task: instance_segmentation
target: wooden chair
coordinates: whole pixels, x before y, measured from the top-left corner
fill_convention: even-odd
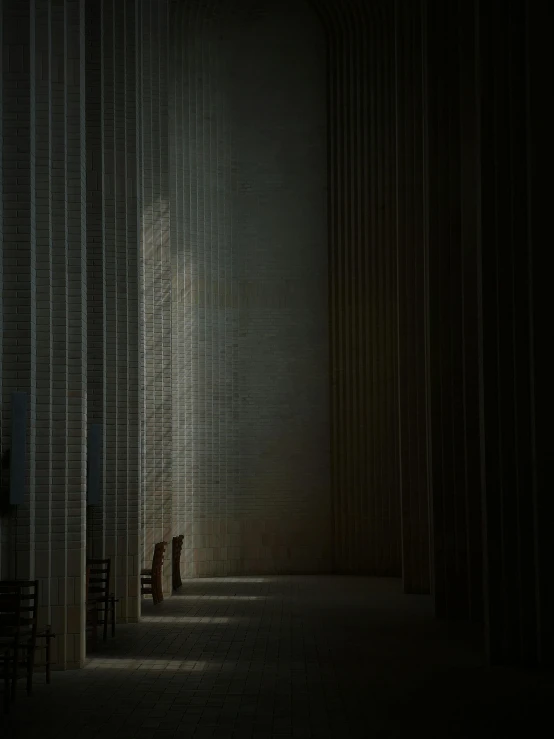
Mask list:
[[[47,625],[45,628],[40,630],[37,634],[37,640],[44,640],[44,644],[37,643],[37,649],[44,649],[45,653],[45,659],[44,663],[35,664],[34,666],[45,667],[46,684],[50,684],[51,680],[51,666],[52,662],[51,657],[51,640],[57,636],[52,630],[51,625]]]
[[[18,663],[24,666],[27,680],[27,693],[31,694],[33,675],[35,667],[45,667],[47,685],[51,682],[51,640],[56,636],[49,624],[42,629],[37,631],[37,617],[39,593],[39,587],[38,580],[12,580],[10,581],[0,581],[3,586],[20,588],[21,594],[21,622],[19,648]],[[36,663],[36,652],[40,649],[45,651],[45,658],[43,663]],[[38,644],[38,640],[45,640]]]
[[[21,611],[22,599],[22,589],[12,584],[0,582],[0,663],[4,686],[3,708],[5,713],[9,712],[10,702],[15,696],[15,690],[17,675],[22,615]]]
[[[20,589],[20,625],[19,642],[17,658],[18,667],[23,667],[26,678],[27,688],[27,695],[31,694],[37,644],[37,621],[38,599],[38,580],[14,580],[10,581],[1,581],[4,585]]]
[[[5,643],[4,646],[0,646],[0,666],[2,669],[2,681],[4,686],[3,699],[3,712],[8,714],[10,705],[10,690],[11,686],[10,683],[10,662],[11,650]]]
[[[107,640],[108,623],[111,623],[111,628],[112,636],[115,636],[116,612],[116,604],[119,600],[110,591],[110,585],[111,563],[110,559],[87,559],[87,570],[88,574],[87,583],[87,603],[95,604],[97,612],[96,625],[103,625],[103,641]]]
[[[151,569],[143,569],[141,572],[141,594],[145,595],[151,594],[153,598],[153,603],[157,604],[163,601],[163,586],[162,579],[164,556],[167,542],[160,542],[155,544]]]
[[[87,644],[91,649],[95,649],[97,642],[98,618],[98,608],[96,602],[88,600],[89,585],[90,577],[90,566],[87,564],[86,571],[86,599],[85,603],[86,611],[86,638]]]
[[[182,586],[182,583],[180,571],[180,563],[183,544],[184,539],[184,535],[180,535],[172,538],[172,584],[173,590],[176,590]]]

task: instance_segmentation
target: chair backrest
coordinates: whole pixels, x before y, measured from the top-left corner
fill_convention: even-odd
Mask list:
[[[173,549],[173,556],[176,558],[180,558],[183,545],[184,536],[183,534],[173,537],[172,541]]]
[[[19,642],[22,623],[22,587],[10,581],[0,581],[0,637],[11,639],[16,646]]]
[[[182,584],[180,573],[180,564],[182,548],[183,546],[184,536],[183,534],[173,537],[172,542],[172,581],[173,589],[178,589]]]
[[[38,580],[8,580],[0,582],[3,586],[18,588],[20,591],[20,623],[22,628],[35,640],[37,631],[38,600],[38,591],[39,585]]]
[[[152,566],[152,570],[162,569],[164,559],[165,551],[167,544],[166,542],[159,542],[155,544],[153,556]]]
[[[110,589],[110,581],[111,559],[93,559],[89,558],[87,561],[87,600],[94,600],[94,598],[108,598]]]

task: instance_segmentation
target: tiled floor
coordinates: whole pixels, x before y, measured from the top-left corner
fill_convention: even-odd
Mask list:
[[[397,581],[356,578],[293,578],[200,579],[185,583],[180,593],[156,607],[145,604],[142,624],[118,627],[116,638],[104,645],[83,670],[55,674],[51,687],[38,675],[33,696],[27,699],[21,683],[16,708],[10,717],[0,719],[0,737],[40,737],[165,739],[180,737],[235,739],[408,737],[416,733],[439,739],[454,737],[503,737],[507,730],[531,737],[542,737],[541,720],[553,725],[549,710],[554,698],[554,681],[552,675],[484,669],[478,644],[466,632],[434,621],[429,598],[402,595]]]

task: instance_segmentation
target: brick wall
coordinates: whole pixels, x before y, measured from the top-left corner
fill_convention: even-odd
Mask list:
[[[115,571],[113,587],[120,598],[120,618],[138,619],[139,485],[138,450],[138,287],[136,109],[136,2],[68,0],[10,0],[1,4],[2,50],[2,133],[0,190],[2,194],[2,336],[1,349],[2,455],[10,449],[11,392],[26,391],[29,399],[27,469],[27,494],[17,511],[6,506],[10,470],[3,469],[0,556],[1,575],[40,579],[40,624],[51,623],[58,636],[54,644],[58,667],[81,666],[85,655],[84,632],[85,556],[111,556]],[[89,404],[92,421],[103,424],[105,445],[102,505],[86,516],[86,452]]]
[[[11,395],[13,391],[26,391],[28,395],[29,423],[28,428],[28,494],[17,515],[13,515],[6,525],[10,530],[11,545],[7,554],[11,571],[21,576],[34,575],[35,517],[35,453],[34,436],[36,425],[36,299],[37,295],[36,264],[35,121],[35,80],[33,35],[34,27],[34,4],[4,2],[2,22],[3,44],[3,171],[3,271],[10,279],[4,279],[3,294],[2,428],[3,434],[2,443],[4,450],[10,447]]]
[[[241,3],[229,7],[220,2],[209,12],[199,3],[180,8],[172,22],[174,33],[170,62],[170,179],[172,283],[173,531],[185,534],[184,567],[187,576],[328,570],[330,566],[330,524],[328,392],[325,71],[325,41],[316,17],[306,6],[291,2]]]
[[[26,391],[29,397],[27,491],[24,504],[6,514],[3,529],[10,528],[9,546],[2,548],[2,571],[5,576],[38,577],[41,586],[40,621],[51,622],[59,637],[56,641],[58,663],[65,666],[80,664],[83,658],[85,437],[86,419],[86,313],[84,216],[84,128],[83,1],[69,0],[65,2],[36,0],[31,2],[4,2],[2,7],[3,53],[3,199],[4,203],[2,384],[3,450],[10,448],[11,391]]]
[[[113,585],[120,600],[120,619],[138,618],[139,529],[143,560],[148,561],[155,541],[186,532],[186,575],[328,569],[330,520],[327,459],[327,386],[324,75],[324,44],[314,16],[293,6],[267,5],[266,12],[251,13],[249,4],[211,18],[201,35],[184,9],[170,44],[170,5],[164,2],[57,0],[3,1],[2,138],[2,449],[8,449],[12,390],[29,393],[28,493],[24,507],[2,514],[0,551],[2,575],[38,576],[41,588],[40,621],[55,626],[59,666],[82,664],[85,556],[111,556],[116,574]],[[103,428],[102,493],[100,506],[86,510],[86,433],[93,422]],[[249,108],[255,98],[260,126],[252,126]],[[258,53],[262,62],[255,74],[248,59]],[[290,35],[286,14],[294,14],[296,31]],[[298,107],[296,119],[283,114],[290,105]],[[197,95],[205,100],[191,121]]]
[[[230,6],[219,2],[208,18],[203,4],[178,5],[147,0],[2,0],[2,14],[2,334],[2,451],[8,450],[12,390],[29,393],[28,496],[18,511],[3,510],[0,529],[0,565],[3,575],[38,576],[41,588],[40,621],[55,626],[59,666],[79,665],[84,657],[83,628],[85,556],[110,556],[115,568],[114,588],[120,600],[120,619],[136,620],[140,608],[137,593],[139,560],[149,561],[154,542],[184,531],[186,575],[319,570],[329,567],[330,508],[327,460],[326,210],[324,38],[313,14],[293,3]],[[91,423],[100,423],[103,432],[101,505],[86,508],[86,442]],[[248,61],[254,53],[261,59],[256,71]],[[252,126],[251,102],[260,125]],[[292,106],[299,112],[294,118],[284,112]]]
[[[135,1],[104,0],[101,4],[88,3],[86,20],[87,130],[87,202],[88,318],[88,384],[89,424],[100,424],[102,429],[102,480],[100,505],[88,508],[88,553],[95,557],[109,557],[112,562],[115,589],[120,600],[118,618],[134,622],[139,616],[138,581],[139,559],[139,478],[138,296],[137,189],[136,31],[137,17]]]

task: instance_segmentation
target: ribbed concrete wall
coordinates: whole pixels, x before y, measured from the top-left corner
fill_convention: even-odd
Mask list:
[[[548,428],[551,411],[552,357],[546,346],[550,322],[546,259],[543,241],[550,207],[546,202],[543,178],[552,166],[552,108],[553,98],[552,35],[554,31],[554,11],[549,3],[528,3],[518,0],[503,3],[493,1],[481,4],[479,17],[481,160],[481,235],[483,434],[485,586],[485,614],[490,658],[495,662],[550,663],[554,660],[554,584],[549,574],[554,556],[554,545],[547,521],[551,521],[554,507],[547,477],[551,457]]]
[[[132,621],[138,618],[139,515],[138,422],[138,286],[135,45],[135,3],[85,2],[78,0],[36,0],[2,3],[3,66],[2,71],[2,189],[3,199],[2,288],[2,448],[5,460],[10,448],[11,392],[25,391],[29,398],[26,496],[24,505],[12,510],[6,505],[10,470],[3,468],[1,575],[38,578],[40,583],[40,624],[50,623],[58,636],[54,644],[59,667],[80,666],[84,658],[85,556],[112,556],[116,573],[113,586],[121,600],[121,617]],[[103,425],[105,449],[101,507],[86,514],[86,445],[89,420]]]
[[[28,391],[29,427],[36,427],[36,260],[35,121],[34,21],[34,7],[4,2],[2,31],[4,44],[3,87],[3,188],[4,194],[3,221],[3,259],[5,272],[9,267],[10,281],[4,283],[3,298],[3,396],[2,400],[4,447],[10,447],[11,393],[15,391]],[[27,442],[29,446],[29,475],[31,482],[25,504],[9,523],[13,545],[11,552],[11,568],[21,573],[34,572],[35,477],[35,462],[34,429],[29,428]]]
[[[429,592],[431,579],[430,548],[429,421],[429,345],[428,324],[429,314],[428,291],[428,172],[427,159],[428,149],[425,100],[427,91],[425,42],[423,33],[425,17],[422,5],[408,0],[399,0],[396,4],[395,33],[395,47],[397,214],[397,273],[399,448],[402,542],[402,573],[405,592]]]
[[[551,366],[544,340],[547,318],[545,264],[541,240],[547,214],[541,180],[552,163],[551,125],[552,93],[552,7],[545,3],[529,4],[519,0],[504,3],[486,0],[475,3],[427,3],[429,186],[429,261],[431,426],[435,597],[439,616],[484,620],[489,659],[494,663],[552,663],[553,587],[549,572],[553,558],[553,543],[544,522],[552,518],[552,499],[545,480],[549,456],[545,442]]]
[[[0,242],[3,246],[0,261],[0,397],[3,398],[3,341],[4,323],[3,288],[4,276],[3,243],[4,239],[3,232],[3,130],[4,108],[3,90],[4,68],[4,34],[0,32]],[[3,497],[2,506],[2,516],[0,516],[0,575],[4,577],[9,555],[9,532],[8,521],[4,510],[7,485],[7,466],[6,451],[4,445],[4,423],[3,414],[0,412],[0,488]],[[3,0],[0,0],[0,18],[3,18]]]
[[[12,3],[3,3],[3,37],[3,251],[4,275],[9,270],[9,284],[5,279],[3,293],[3,384],[2,410],[3,449],[10,448],[11,396],[12,391],[28,391],[30,425],[36,426],[36,233],[35,150],[33,145],[35,129],[35,91],[34,46],[32,34],[34,30],[34,7]],[[35,452],[33,431],[29,430],[27,440],[31,452],[29,456],[29,475],[32,480],[24,506],[7,524],[10,531],[9,565],[12,572],[34,573],[35,521]],[[9,484],[9,471],[5,482]]]
[[[531,295],[526,313],[520,315],[532,317],[532,327],[528,335],[529,344],[518,341],[525,364],[529,361],[529,376],[533,389],[530,406],[532,425],[532,445],[531,468],[526,468],[526,484],[519,495],[525,500],[528,487],[533,490],[533,519],[537,529],[532,537],[526,536],[526,546],[528,551],[536,540],[537,578],[532,581],[530,568],[526,566],[526,588],[519,593],[520,602],[525,598],[532,583],[537,604],[537,621],[531,623],[531,630],[536,625],[535,637],[539,662],[551,665],[554,661],[554,585],[550,573],[550,564],[554,559],[554,540],[551,534],[550,523],[554,518],[554,500],[550,491],[549,478],[551,451],[549,428],[551,419],[553,362],[549,342],[541,338],[548,335],[551,313],[551,273],[548,267],[550,250],[544,248],[544,234],[548,233],[551,209],[549,188],[543,186],[548,180],[554,158],[552,131],[554,127],[552,98],[554,93],[553,58],[554,12],[551,4],[543,0],[526,6],[525,28],[526,36],[526,59],[528,67],[527,98],[527,152],[528,162],[527,177],[529,197],[528,228],[528,262],[531,273],[529,283]],[[504,655],[504,661],[514,661],[513,651]],[[531,650],[531,659],[535,660],[535,653]],[[520,158],[520,167],[525,163]]]
[[[480,163],[474,8],[470,4],[450,3],[448,7],[438,2],[429,4],[427,29],[429,180],[429,295],[431,456],[432,460],[434,556],[434,589],[438,615],[482,619],[482,569],[480,452],[479,443],[479,370],[478,275]]]
[[[331,457],[335,566],[338,571],[396,575],[402,574],[400,510],[397,306],[395,122],[394,5],[386,3],[367,4],[355,1],[338,4],[328,2],[316,3],[328,32],[329,48],[328,83],[329,128],[329,239],[331,362]]]
[[[2,28],[4,41],[3,94],[4,139],[3,144],[4,238],[3,247],[4,282],[3,303],[4,334],[3,351],[3,448],[10,448],[9,428],[12,390],[25,391],[29,397],[28,431],[28,485],[25,503],[10,513],[11,538],[1,566],[4,574],[39,578],[42,587],[40,620],[51,623],[60,636],[56,643],[59,663],[68,666],[79,664],[83,657],[83,624],[85,543],[86,345],[86,304],[84,218],[85,191],[84,82],[84,4],[80,2],[37,2],[3,2]]]
[[[53,560],[53,538],[50,532],[55,515],[53,477],[56,466],[53,441],[54,422],[53,409],[55,370],[53,363],[54,340],[53,327],[53,282],[54,270],[52,206],[53,202],[53,111],[52,36],[53,22],[52,9],[49,2],[37,2],[35,6],[36,22],[35,88],[36,118],[36,211],[37,235],[36,239],[37,259],[37,333],[40,339],[37,345],[37,373],[36,377],[37,397],[36,422],[36,490],[35,513],[40,526],[36,543],[36,575],[40,577],[42,621],[50,624],[52,617],[52,606],[56,606],[56,582],[51,579]]]

